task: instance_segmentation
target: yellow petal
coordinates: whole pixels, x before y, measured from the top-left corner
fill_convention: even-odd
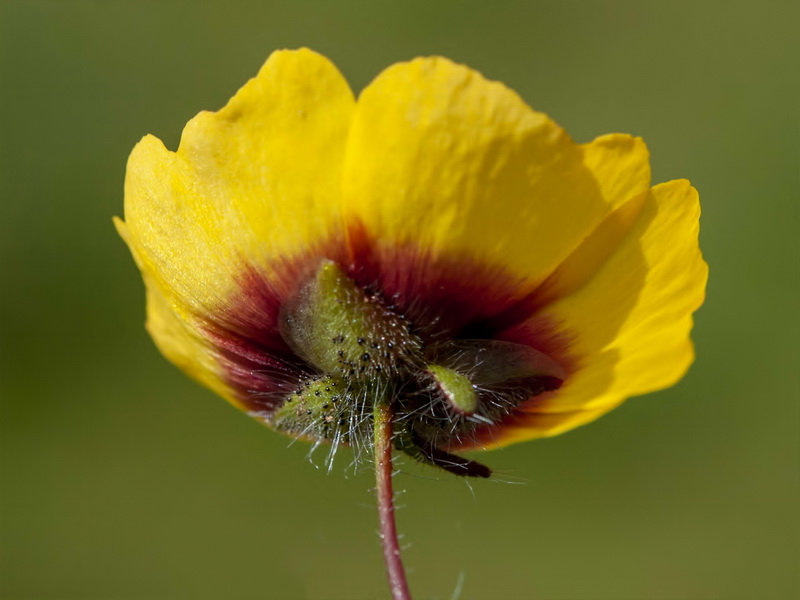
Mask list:
[[[240,409],[247,408],[237,399],[235,394],[224,381],[225,375],[222,371],[214,346],[200,333],[201,329],[195,324],[188,323],[179,317],[174,307],[152,286],[147,287],[147,320],[146,327],[161,352],[165,357],[195,380],[225,398]]]
[[[349,143],[343,184],[346,217],[360,222],[377,247],[378,261],[390,268],[393,251],[409,246],[418,247],[423,258],[467,258],[483,265],[492,265],[516,283],[515,298],[530,292],[620,203],[650,186],[646,147],[630,136],[606,136],[582,147],[573,143],[565,132],[545,115],[532,110],[515,93],[499,83],[487,81],[476,72],[442,58],[427,58],[391,66],[365,89],[358,102]]]
[[[617,210],[618,220],[610,217],[587,242],[590,248],[604,247],[598,240],[618,240],[615,251],[587,278],[586,262],[597,268],[595,254],[579,248],[561,267],[562,276],[569,281],[569,294],[542,308],[527,326],[537,328],[537,323],[549,323],[566,333],[576,366],[560,390],[533,399],[525,406],[530,416],[528,429],[523,428],[513,431],[514,441],[558,433],[593,419],[614,407],[626,398],[670,386],[680,379],[694,359],[689,335],[692,325],[692,313],[703,303],[707,269],[698,247],[698,223],[700,211],[697,192],[683,179],[659,185]],[[633,224],[620,236],[619,223],[632,220]],[[504,436],[500,444],[509,443]]]
[[[625,134],[608,134],[599,137],[587,144],[581,146],[584,164],[591,172],[602,196],[606,200],[609,210],[613,210],[634,196],[646,191],[650,186],[650,175],[649,153],[643,139]]]
[[[338,70],[324,57],[307,50],[274,52],[260,71],[221,111],[200,113],[186,125],[178,151],[172,154],[152,135],[141,140],[129,158],[125,189],[125,216],[131,244],[162,293],[198,313],[207,313],[224,304],[235,294],[238,274],[249,264],[268,280],[278,279],[275,268],[302,253],[314,252],[341,228],[340,183],[346,137],[355,99]]]
[[[160,292],[145,270],[143,272],[147,297],[146,303],[147,317],[146,327],[161,352],[165,357],[195,380],[227,399],[239,408],[244,408],[224,382],[219,362],[215,357],[215,349],[206,337],[201,334],[199,324],[189,322],[194,318],[179,306],[173,306]],[[125,224],[119,219],[115,219],[114,223],[121,237],[129,244],[129,232]],[[134,260],[140,265],[140,260],[136,252],[132,250]]]
[[[517,415],[513,419],[509,419],[496,434],[486,434],[479,447],[486,450],[499,448],[515,443],[538,438],[555,436],[595,420],[618,406],[621,402],[614,404],[608,404],[599,408],[556,413],[530,413]]]

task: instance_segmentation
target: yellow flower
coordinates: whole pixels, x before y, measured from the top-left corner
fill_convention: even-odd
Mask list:
[[[509,89],[445,58],[422,58],[388,67],[355,99],[343,77],[327,59],[309,50],[275,52],[257,74],[218,112],[202,112],[186,124],[178,150],[172,153],[154,136],[145,136],[130,155],[125,186],[125,222],[115,221],[143,275],[147,291],[148,330],[165,357],[240,408],[289,434],[334,441],[352,441],[376,394],[387,394],[404,429],[397,434],[397,447],[427,462],[442,463],[449,450],[492,447],[562,432],[596,419],[630,397],[673,385],[692,363],[692,313],[703,301],[707,270],[697,243],[699,210],[697,192],[683,179],[650,187],[649,154],[641,139],[615,133],[578,145],[546,115],[534,111]],[[481,475],[469,462],[464,474]]]

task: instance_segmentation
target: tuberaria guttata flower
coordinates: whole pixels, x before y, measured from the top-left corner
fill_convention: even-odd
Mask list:
[[[202,112],[186,124],[177,152],[171,152],[154,136],[146,136],[131,153],[125,185],[125,222],[116,221],[146,281],[149,332],[166,358],[237,406],[290,436],[370,447],[382,421],[396,450],[460,475],[489,476],[488,468],[453,453],[557,434],[600,417],[630,397],[675,384],[692,362],[692,312],[702,304],[707,270],[697,244],[699,205],[696,191],[683,179],[651,187],[648,151],[640,139],[615,133],[578,145],[550,118],[529,108],[513,91],[445,58],[422,58],[388,67],[356,98],[330,61],[308,50],[275,52],[260,71],[218,112]]]

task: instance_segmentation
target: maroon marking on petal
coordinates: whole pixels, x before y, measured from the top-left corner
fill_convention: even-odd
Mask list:
[[[516,294],[525,282],[514,277],[500,265],[483,264],[466,257],[432,257],[414,246],[400,246],[389,249],[376,243],[360,222],[353,222],[348,231],[352,254],[349,275],[361,285],[377,289],[420,329],[419,333],[427,343],[450,338],[475,339],[496,339],[526,344],[550,356],[569,371],[568,338],[552,323],[533,317],[541,305],[535,292],[520,299]]]
[[[227,383],[241,402],[251,410],[269,413],[292,393],[300,382],[315,374],[314,368],[293,352],[280,334],[279,318],[282,306],[293,299],[300,288],[313,275],[323,259],[335,260],[357,284],[369,292],[378,294],[414,325],[416,333],[428,344],[454,338],[504,340],[528,345],[550,356],[569,374],[574,363],[568,352],[570,341],[558,327],[536,316],[537,305],[535,293],[521,300],[516,296],[523,282],[513,277],[500,265],[482,264],[466,257],[433,257],[413,245],[389,248],[372,240],[358,222],[349,227],[347,243],[338,234],[293,258],[276,261],[266,273],[243,259],[239,267],[239,293],[206,320],[205,333],[213,344]],[[477,436],[489,438],[504,426],[500,423],[480,429]]]
[[[303,377],[303,368],[297,364],[292,356],[279,354],[274,350],[266,350],[253,341],[238,336],[229,332],[207,331],[208,336],[214,344],[218,361],[226,374],[226,382],[234,391],[237,398],[248,406],[249,410],[262,411],[271,411],[296,388],[297,381]]]
[[[420,327],[422,335],[429,338],[440,336],[453,337],[476,337],[472,332],[489,318],[495,316],[514,304],[513,294],[517,288],[498,265],[484,265],[457,257],[432,257],[415,246],[400,246],[389,248],[371,238],[360,223],[354,223],[349,230],[349,238],[353,254],[350,274],[361,286],[379,288],[389,302],[394,303],[405,316]],[[489,338],[494,337],[491,330],[477,337]]]
[[[535,313],[552,299],[535,290],[520,299],[516,294],[524,282],[514,277],[501,266],[477,263],[474,259],[454,257],[433,257],[412,246],[387,249],[370,236],[360,222],[353,222],[348,231],[352,255],[349,275],[361,285],[377,289],[419,328],[418,332],[427,343],[454,338],[469,339],[494,339],[524,344],[544,353],[561,365],[567,377],[577,369],[577,358],[569,353],[573,337],[560,326]],[[542,398],[552,396],[561,385],[563,380],[553,378],[544,384],[544,391],[521,403],[519,407],[500,422],[477,428],[474,438],[445,449],[462,450],[476,447],[484,440],[492,440],[528,406]]]
[[[294,391],[299,382],[314,371],[289,348],[279,332],[279,318],[281,306],[292,298],[298,289],[314,272],[322,259],[327,258],[346,264],[349,259],[345,243],[333,239],[293,259],[284,259],[270,265],[270,272],[266,274],[244,259],[240,262],[239,293],[230,299],[226,305],[207,318],[206,335],[215,346],[217,358],[224,370],[226,382],[239,400],[254,411],[270,411]]]

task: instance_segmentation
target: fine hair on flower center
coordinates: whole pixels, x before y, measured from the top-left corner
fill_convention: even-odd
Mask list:
[[[334,261],[324,260],[291,300],[283,306],[280,318],[281,335],[294,352],[308,365],[308,373],[270,416],[273,426],[289,435],[333,443],[334,449],[341,443],[368,448],[372,435],[372,415],[375,402],[390,402],[395,416],[394,447],[415,459],[459,475],[489,477],[488,467],[449,453],[446,448],[463,445],[480,428],[491,426],[508,415],[522,402],[561,385],[562,369],[552,359],[529,346],[491,339],[440,339],[426,344],[413,324],[380,294],[360,288]]]

